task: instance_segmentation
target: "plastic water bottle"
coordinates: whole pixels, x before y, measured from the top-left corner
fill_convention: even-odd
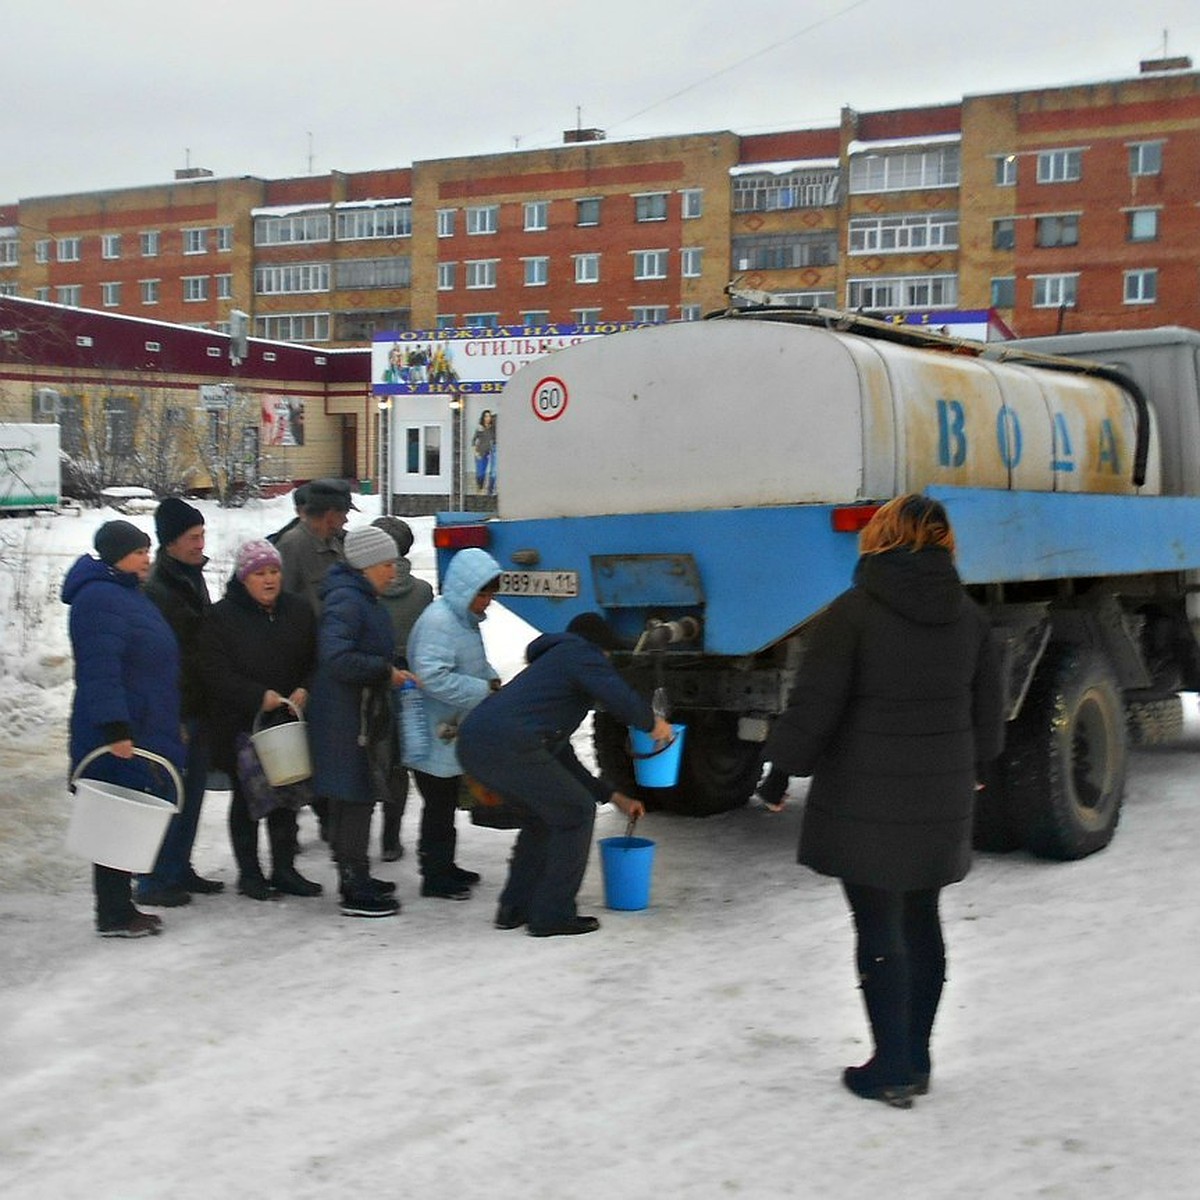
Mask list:
[[[401,758],[405,763],[423,760],[431,750],[431,742],[423,697],[419,688],[413,681],[407,680],[394,689],[394,695],[398,701],[397,710],[401,741]]]

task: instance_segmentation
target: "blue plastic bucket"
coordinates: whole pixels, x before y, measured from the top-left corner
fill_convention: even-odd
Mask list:
[[[657,747],[648,732],[630,727],[630,742],[636,782],[642,787],[663,788],[673,788],[678,781],[686,726],[681,724],[673,724],[674,738],[664,747]]]
[[[651,839],[623,836],[603,838],[599,842],[605,892],[605,902],[608,909],[633,911],[645,909],[649,904],[655,844]]]

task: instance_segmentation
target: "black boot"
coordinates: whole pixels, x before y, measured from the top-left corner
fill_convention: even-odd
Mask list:
[[[276,868],[269,881],[272,887],[283,894],[301,897],[315,897],[322,894],[323,888],[321,884],[306,878],[299,873],[292,864]]]
[[[365,917],[384,917],[396,915],[401,907],[393,896],[379,892],[372,885],[369,875],[365,869],[339,866],[341,893],[340,911],[346,915]]]
[[[899,956],[883,956],[859,962],[860,985],[875,1044],[875,1054],[864,1066],[848,1068],[843,1072],[843,1082],[848,1089],[863,1098],[880,1100],[896,1107],[911,1108],[914,1086],[909,1058],[909,974],[907,958]]]

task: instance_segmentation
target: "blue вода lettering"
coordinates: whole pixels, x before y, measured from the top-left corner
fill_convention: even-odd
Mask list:
[[[1107,469],[1114,474],[1120,474],[1119,450],[1116,436],[1110,419],[1106,418],[1100,422],[1098,469]]]
[[[959,468],[964,464],[967,454],[967,442],[964,428],[965,414],[961,401],[939,399],[937,403],[938,413],[939,441],[938,460],[941,467]]]
[[[1072,473],[1075,469],[1071,441],[1065,415],[1060,412],[1055,414],[1054,423],[1054,450],[1051,464],[1053,472]]]
[[[1005,404],[1001,406],[997,418],[997,440],[1000,457],[1007,469],[1013,469],[1019,464],[1022,453],[1022,434],[1017,414]]]

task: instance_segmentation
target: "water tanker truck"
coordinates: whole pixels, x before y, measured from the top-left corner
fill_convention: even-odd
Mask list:
[[[1130,741],[1164,740],[1181,725],[1178,692],[1200,687],[1195,590],[1200,573],[1200,334],[1182,328],[990,345],[951,339],[851,314],[763,307],[729,310],[702,321],[639,329],[573,346],[527,365],[508,382],[500,401],[503,465],[498,514],[440,513],[434,537],[442,560],[464,545],[483,545],[503,566],[500,600],[540,630],[559,630],[581,610],[602,611],[625,641],[614,663],[640,691],[665,686],[674,720],[688,725],[678,785],[641,793],[651,806],[704,816],[744,804],[753,793],[771,720],[783,709],[818,614],[851,581],[859,531],[883,501],[920,490],[944,502],[956,530],[960,576],[990,617],[1003,662],[1008,724],[1006,749],[977,807],[976,844],[1071,860],[1105,847],[1119,822]],[[599,765],[614,782],[635,791],[625,731],[600,712],[594,725]]]

